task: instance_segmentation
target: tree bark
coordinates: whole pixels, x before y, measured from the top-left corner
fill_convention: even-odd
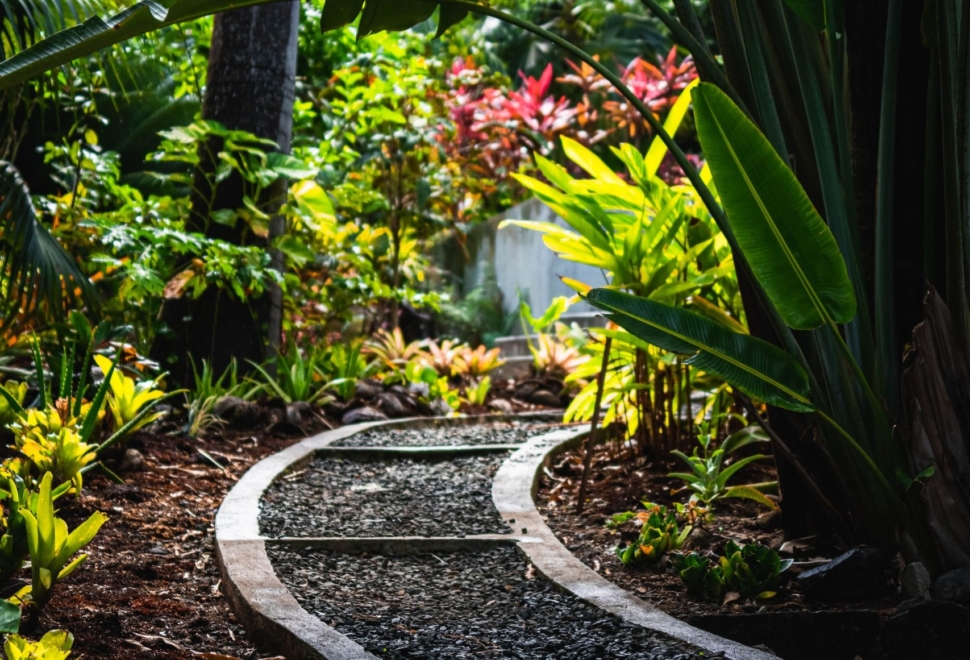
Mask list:
[[[202,118],[217,121],[230,129],[248,131],[259,137],[274,140],[284,154],[290,150],[296,67],[299,6],[295,0],[234,10],[215,16]],[[241,301],[227,290],[211,287],[196,301],[172,300],[164,305],[161,316],[170,329],[157,338],[152,353],[180,384],[192,382],[191,360],[198,366],[206,359],[219,374],[235,359],[244,370],[248,361],[260,362],[278,346],[281,326],[281,292],[271,290],[256,300]],[[220,209],[236,209],[242,207],[242,182],[234,176],[219,185],[211,209],[204,201],[212,193],[205,173],[214,171],[215,163],[204,156],[196,174],[189,230],[237,244],[261,244],[268,248],[268,242],[255,237],[240,221],[234,228],[209,221],[209,212]],[[267,211],[272,215],[285,198],[285,182],[280,180],[266,192]],[[271,222],[271,235],[281,233],[284,225],[278,217]],[[217,153],[219,144],[199,153]],[[280,255],[274,255],[274,264],[283,267]]]

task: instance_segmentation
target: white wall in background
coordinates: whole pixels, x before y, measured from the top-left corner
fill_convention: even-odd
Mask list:
[[[543,312],[556,296],[570,296],[574,293],[558,278],[565,276],[595,286],[607,283],[606,277],[600,269],[560,259],[543,243],[542,233],[513,226],[498,230],[499,223],[506,219],[554,222],[559,225],[568,228],[566,223],[538,200],[531,199],[510,209],[503,214],[477,227],[471,232],[469,243],[474,257],[471,263],[465,266],[463,291],[467,293],[482,283],[487,274],[489,265],[493,266],[498,285],[503,295],[503,305],[507,312],[516,310],[518,302],[517,287],[526,297],[535,313]],[[571,312],[594,311],[587,303],[580,303],[571,308]]]

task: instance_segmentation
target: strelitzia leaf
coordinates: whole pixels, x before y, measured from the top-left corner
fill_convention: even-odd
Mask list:
[[[405,3],[398,0],[366,0],[358,29],[358,39],[381,31],[394,31],[405,30],[425,21],[432,16],[436,7],[436,3],[423,0],[409,0]],[[336,0],[328,0],[329,3]]]
[[[645,341],[665,350],[690,356],[688,363],[702,370],[716,375],[755,398],[790,410],[807,412],[815,409],[808,397],[809,387],[807,374],[794,358],[782,350],[764,341],[748,335],[733,333],[720,323],[681,308],[605,289],[593,289],[585,299],[595,306],[608,312],[611,320]]]
[[[699,138],[712,172],[727,216],[742,251],[757,278],[787,324],[794,329],[813,329],[828,322],[847,323],[856,315],[856,301],[846,266],[834,237],[789,167],[776,153],[767,139],[726,94],[713,85],[702,83],[692,92]]]

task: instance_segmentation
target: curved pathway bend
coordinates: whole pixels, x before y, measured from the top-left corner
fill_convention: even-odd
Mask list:
[[[267,553],[268,543],[295,549],[391,555],[515,545],[545,577],[562,590],[628,622],[692,645],[709,655],[737,660],[778,660],[773,656],[702,631],[661,612],[598,575],[563,547],[536,509],[533,498],[541,471],[551,457],[579,441],[588,433],[588,427],[574,427],[540,435],[518,445],[496,445],[364,448],[331,446],[349,437],[370,430],[413,429],[466,426],[507,421],[552,421],[548,414],[510,416],[500,415],[444,419],[413,419],[355,425],[316,435],[266,458],[249,469],[228,494],[215,517],[215,543],[225,596],[255,642],[292,659],[357,660],[376,658],[361,646],[302,608],[294,596],[277,577]],[[422,458],[479,455],[515,450],[501,466],[492,483],[492,497],[498,511],[514,533],[447,537],[349,537],[267,538],[259,532],[260,499],[275,480],[284,474],[304,468],[318,455],[335,455],[350,459],[403,457]]]

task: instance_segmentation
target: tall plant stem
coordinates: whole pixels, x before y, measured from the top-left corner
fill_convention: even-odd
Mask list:
[[[592,456],[596,445],[598,426],[603,394],[605,387],[605,378],[608,370],[612,341],[612,337],[606,337],[602,363],[597,382],[597,389],[591,423],[591,431],[585,447],[583,471],[576,506],[576,513],[579,514],[583,511]]]

